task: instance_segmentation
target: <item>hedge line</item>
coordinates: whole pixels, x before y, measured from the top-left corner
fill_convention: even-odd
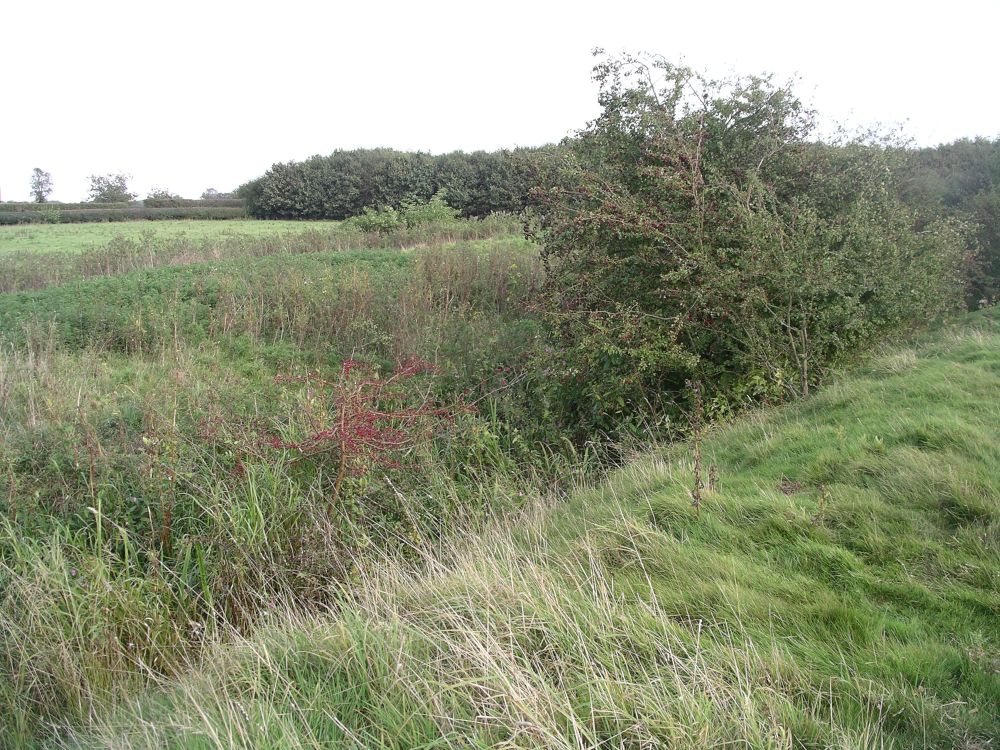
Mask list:
[[[233,219],[246,217],[246,210],[241,207],[219,206],[192,206],[194,207],[154,208],[134,207],[113,209],[60,210],[57,216],[41,211],[12,211],[0,210],[0,225],[52,222],[59,223],[124,221],[141,219],[156,220],[179,219]]]
[[[442,195],[447,204],[466,217],[483,217],[496,212],[521,212],[528,203],[531,190],[537,183],[537,162],[553,146],[540,149],[523,148],[512,151],[432,154],[381,149],[338,150],[327,156],[314,156],[304,161],[274,164],[264,175],[241,186],[236,193],[246,200],[248,214],[260,218],[303,219],[343,219],[360,215],[368,208],[400,209],[405,203],[427,201],[434,195]]]
[[[167,198],[148,198],[144,200],[129,202],[86,202],[72,203],[50,202],[40,204],[36,202],[0,202],[0,212],[35,212],[56,209],[61,211],[103,209],[167,208],[188,207],[242,207],[246,204],[242,199],[236,198],[214,199],[209,200],[199,199]]]
[[[40,204],[36,202],[0,202],[0,212],[28,212],[51,211],[52,209],[65,210],[110,209],[125,209],[139,207],[141,204],[124,202],[106,203],[89,202],[71,203],[48,202]]]
[[[237,198],[203,199],[161,198],[149,198],[138,202],[148,208],[205,207],[218,207],[243,208],[246,202],[241,199]]]

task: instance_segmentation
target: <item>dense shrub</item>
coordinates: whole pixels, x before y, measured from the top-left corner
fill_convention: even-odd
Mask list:
[[[139,207],[137,203],[122,202],[114,203],[84,202],[74,203],[48,202],[47,205],[61,210],[116,209],[125,209]],[[0,202],[0,213],[21,212],[37,212],[40,208],[37,202]]]
[[[148,208],[205,207],[235,207],[240,208],[244,206],[244,202],[240,199],[236,198],[187,199],[176,197],[157,197],[155,198],[147,198],[140,203]]]
[[[432,224],[442,227],[450,223],[460,222],[457,209],[450,207],[446,201],[444,191],[439,191],[429,201],[404,200],[400,209],[387,206],[379,209],[368,207],[359,215],[348,220],[345,225],[356,227],[364,232],[374,232],[387,235],[402,228],[412,229],[423,225]]]
[[[916,216],[896,198],[891,150],[874,141],[840,143],[835,147],[813,145],[813,117],[788,88],[758,77],[713,81],[660,59],[625,58],[603,62],[594,70],[601,87],[602,114],[545,167],[534,230],[543,247],[549,275],[545,302],[555,335],[553,398],[580,439],[627,424],[645,430],[651,420],[677,418],[689,380],[704,380],[710,408],[724,411],[739,403],[807,393],[830,366],[880,338],[955,309],[960,302],[966,230],[957,222],[936,221],[917,229]]]

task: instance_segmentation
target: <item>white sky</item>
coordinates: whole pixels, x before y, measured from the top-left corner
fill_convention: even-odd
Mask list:
[[[656,52],[717,74],[774,72],[782,78],[800,76],[799,93],[826,115],[853,125],[898,124],[920,144],[934,144],[964,136],[1000,137],[1000,0],[823,2],[620,0],[605,2],[438,2],[239,2],[172,0],[168,2],[5,1],[0,9],[0,193],[3,200],[28,200],[31,169],[37,165],[53,174],[55,200],[84,200],[90,174],[122,171],[134,174],[133,189],[142,196],[154,185],[194,198],[209,186],[224,191],[264,172],[271,164],[343,148],[387,146],[436,152],[552,143],[581,126],[596,113],[596,88],[590,79],[591,48]]]

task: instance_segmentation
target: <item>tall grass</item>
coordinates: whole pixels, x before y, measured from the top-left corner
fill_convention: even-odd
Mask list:
[[[291,451],[266,450],[263,438],[272,431],[301,432],[315,396],[305,391],[284,394],[253,377],[230,375],[212,380],[218,359],[182,349],[161,362],[110,357],[95,352],[6,354],[2,395],[7,404],[0,421],[0,704],[14,716],[0,731],[0,744],[21,745],[62,721],[87,722],[95,706],[119,704],[156,677],[177,674],[212,640],[249,631],[261,617],[279,605],[310,609],[327,604],[358,579],[358,558],[385,545],[419,551],[455,528],[479,528],[496,514],[518,507],[537,478],[490,463],[495,455],[512,456],[493,447],[504,426],[483,415],[467,414],[437,443],[426,445],[406,459],[416,470],[383,471],[349,483],[332,517],[328,513],[333,475],[322,463],[302,466]]]
[[[309,609],[327,605],[358,577],[358,559],[385,545],[417,552],[456,529],[478,529],[493,516],[523,505],[528,489],[580,469],[554,453],[536,454],[503,405],[502,369],[522,360],[533,345],[532,321],[523,315],[539,273],[522,242],[496,241],[409,252],[321,253],[139,272],[123,277],[92,279],[26,294],[0,296],[0,315],[8,341],[0,346],[0,706],[15,715],[0,731],[0,743],[18,746],[51,734],[59,722],[87,723],[95,706],[118,704],[159,676],[176,675],[212,641],[249,630],[278,605]],[[349,355],[382,368],[417,354],[439,366],[428,397],[444,405],[464,394],[475,410],[461,411],[450,429],[406,455],[405,467],[351,479],[334,515],[328,513],[335,472],[323,461],[268,447],[270,435],[291,436],[310,430],[323,399],[312,388],[282,386],[275,376],[330,371]]]
[[[883,357],[804,403],[752,416],[706,435],[701,449],[719,465],[719,479],[696,513],[689,501],[693,466],[688,446],[675,446],[635,460],[597,489],[581,489],[556,506],[535,500],[536,511],[424,557],[418,567],[383,555],[370,557],[330,611],[279,614],[251,635],[212,647],[207,657],[139,698],[105,711],[64,739],[66,747],[262,747],[785,748],[988,747],[1000,731],[996,563],[1000,528],[998,430],[1000,331],[994,318],[975,329]]]
[[[81,252],[51,252],[12,251],[0,255],[0,293],[42,289],[48,286],[101,276],[117,276],[140,270],[233,259],[254,259],[272,255],[309,253],[355,249],[399,249],[430,246],[437,247],[461,241],[469,241],[519,234],[521,224],[514,216],[492,215],[482,220],[454,220],[427,223],[416,227],[400,228],[388,233],[364,232],[349,223],[264,236],[238,234],[201,240],[175,237],[158,237],[152,230],[136,238],[120,235],[98,249]]]
[[[513,239],[454,244],[405,254],[389,251],[333,252],[265,257],[252,263],[234,260],[134,273],[123,277],[90,279],[34,292],[0,296],[0,331],[19,346],[53,337],[60,347],[101,349],[146,354],[175,346],[180,339],[191,342],[227,339],[242,335],[274,342],[291,342],[314,351],[333,346],[346,353],[391,335],[399,346],[440,347],[449,322],[458,317],[471,321],[471,312],[520,318],[541,278],[540,266],[529,244]],[[425,332],[432,318],[439,334],[427,340],[407,341],[405,331],[419,328]]]

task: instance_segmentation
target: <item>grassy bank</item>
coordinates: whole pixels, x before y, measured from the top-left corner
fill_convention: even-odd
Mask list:
[[[364,566],[335,609],[316,616],[279,616],[249,637],[213,648],[185,674],[94,713],[64,744],[87,747],[603,747],[987,747],[1000,733],[998,552],[1000,548],[1000,318],[992,311],[912,346],[887,352],[800,404],[759,412],[709,434],[699,446],[709,483],[699,512],[692,508],[692,445],[680,445],[638,458],[598,488],[574,492],[566,501],[427,558],[420,573],[383,558]]]

